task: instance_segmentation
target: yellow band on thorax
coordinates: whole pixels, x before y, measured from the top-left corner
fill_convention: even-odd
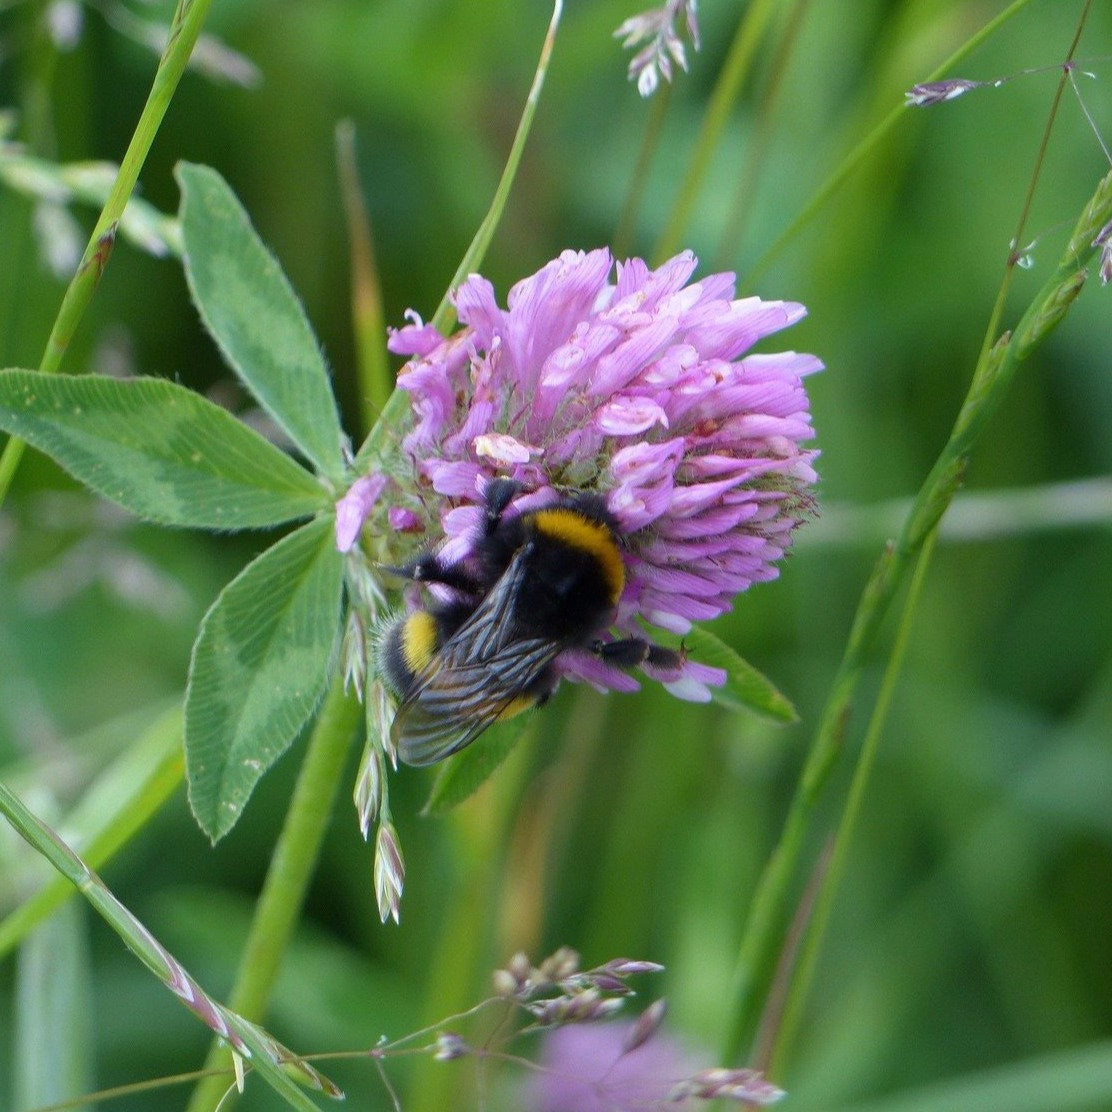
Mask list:
[[[606,581],[611,604],[616,604],[624,588],[625,572],[622,557],[611,531],[604,523],[594,521],[569,508],[556,507],[537,511],[532,518],[534,527],[538,532],[589,553],[596,559]]]

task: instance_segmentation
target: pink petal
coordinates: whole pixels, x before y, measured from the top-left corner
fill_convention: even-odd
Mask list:
[[[358,478],[336,505],[336,548],[342,553],[348,552],[354,545],[362,529],[363,524],[382,492],[387,482],[386,476],[378,473]]]

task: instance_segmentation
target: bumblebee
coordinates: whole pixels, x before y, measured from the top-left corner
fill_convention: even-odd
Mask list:
[[[566,649],[585,649],[620,667],[632,667],[646,662],[669,669],[682,665],[682,654],[637,638],[604,640],[625,584],[625,568],[615,523],[600,496],[572,491],[549,506],[514,515],[505,513],[520,486],[511,480],[499,479],[487,484],[485,519],[473,556],[450,566],[428,553],[391,571],[405,579],[451,587],[452,602],[436,602],[401,619],[388,628],[380,646],[385,678],[401,701],[390,733],[402,761],[419,767],[436,763],[468,745],[491,724],[546,702],[559,682],[555,658]]]

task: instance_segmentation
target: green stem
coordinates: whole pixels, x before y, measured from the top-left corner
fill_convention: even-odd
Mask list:
[[[430,323],[446,336],[453,327],[457,318],[449,296],[465,278],[479,267],[503,213],[532,123],[551,57],[563,6],[562,0],[555,0],[553,12],[539,58],[534,77],[507,161],[489,209],[450,282],[447,290]],[[394,454],[400,428],[410,409],[409,397],[404,390],[395,389],[383,409],[380,417],[359,450],[355,463],[357,471],[366,470],[369,466]]]
[[[284,825],[273,856],[240,963],[238,975],[228,1006],[249,1020],[258,1021],[264,1013],[282,959],[291,938],[317,859],[355,729],[363,712],[355,697],[345,692],[338,678],[328,695],[310,739]],[[199,1083],[188,1106],[190,1112],[210,1112],[218,1106],[228,1108],[227,1083],[222,1076],[208,1076]],[[230,1054],[218,1040],[210,1050],[204,1070],[223,1070],[230,1065]]]
[[[0,137],[0,179],[8,188],[36,199],[87,204],[100,209],[105,205],[115,182],[115,168],[100,162],[57,163],[30,155],[18,144],[6,142]],[[172,255],[180,258],[182,251],[180,228],[176,216],[163,213],[139,197],[130,197],[117,224],[122,237],[141,249],[157,257]]]
[[[677,253],[711,160],[754,56],[773,13],[776,0],[752,0],[746,9],[708,105],[694,151],[667,225],[655,249],[654,259],[657,264]]]
[[[553,51],[556,34],[562,14],[563,0],[555,0],[553,11],[540,54],[534,76],[506,163],[487,214],[463,257],[431,322],[445,335],[453,326],[456,319],[455,310],[449,299],[451,292],[480,265],[504,211],[533,121]]]
[[[56,372],[79,323],[92,298],[112,248],[117,227],[162,120],[191,55],[212,0],[178,0],[167,44],[156,71],[150,92],[117,174],[115,182],[93,230],[79,266],[65,293],[44,350],[39,369],[45,372]],[[13,436],[0,455],[0,505],[4,499],[22,456],[24,442]]]
[[[901,104],[892,109],[849,153],[812,196],[789,225],[760,256],[746,276],[751,284],[769,268],[773,260],[815,216],[828,200],[893,128],[907,110],[907,105]],[[984,41],[1029,4],[1032,0],[1013,0],[1012,4],[989,22],[923,80],[929,82],[941,79]]]
[[[802,1009],[829,921],[848,853],[862,808],[887,716],[899,677],[937,537],[936,529],[929,535],[920,552],[900,619],[899,627],[862,745],[836,835],[828,867],[823,871],[811,921],[806,928],[798,964],[790,976],[785,1007],[777,1030],[771,1040],[767,1061],[761,1065],[771,1076],[779,1076],[799,1023]]]
[[[971,453],[989,419],[1007,393],[1019,362],[1058,324],[1084,284],[1085,266],[1094,254],[1093,239],[1112,215],[1112,172],[1103,179],[1083,213],[1055,275],[1044,286],[1011,335],[1005,335],[982,354],[948,442],[915,499],[897,541],[885,549],[861,598],[846,648],[810,750],[778,844],[760,880],[739,953],[735,974],[736,1012],[726,1043],[727,1060],[735,1059],[752,1036],[772,973],[794,879],[819,797],[840,754],[854,693],[889,607],[908,568],[933,533],[961,483]]]
[[[356,377],[360,392],[360,409],[365,429],[369,429],[387,404],[394,386],[394,378],[389,365],[381,290],[375,257],[370,220],[361,193],[355,146],[355,127],[351,120],[343,120],[336,126],[336,149],[342,196],[347,216],[351,260],[352,310],[356,357]]]
[[[908,560],[916,543],[920,549],[896,637],[861,748],[835,840],[830,866],[822,878],[813,921],[808,928],[800,962],[790,977],[786,1007],[771,1044],[769,1063],[762,1063],[776,1076],[789,1050],[797,1028],[873,768],[937,538],[941,517],[954,498],[951,491],[944,506],[937,510],[926,500],[908,514],[905,542]],[[1101,184],[1083,214],[1058,271],[1017,327],[1013,343],[1002,349],[1013,357],[994,358],[990,342],[999,325],[1018,250],[1069,72],[1063,71],[1038,151],[1035,167],[1022,208],[1013,248],[993,310],[967,400],[959,414],[950,443],[956,457],[965,460],[1008,385],[1016,364],[1056,326],[1080,289],[1085,273],[1079,269],[1082,257],[1092,253],[1094,236],[1107,205],[1112,173]],[[964,471],[964,465],[947,464],[945,451],[924,489],[936,478],[948,492],[947,474]],[[1087,0],[1067,56],[1073,59],[1092,0]]]

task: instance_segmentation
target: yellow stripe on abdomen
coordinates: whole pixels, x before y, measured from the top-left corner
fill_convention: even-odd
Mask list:
[[[505,721],[527,710],[534,708],[537,704],[537,697],[530,695],[519,695],[510,701],[498,715],[496,721]]]
[[[426,611],[416,611],[406,618],[400,640],[404,662],[411,673],[416,674],[423,670],[432,659],[437,649],[437,639],[438,633],[435,620],[431,614]]]

